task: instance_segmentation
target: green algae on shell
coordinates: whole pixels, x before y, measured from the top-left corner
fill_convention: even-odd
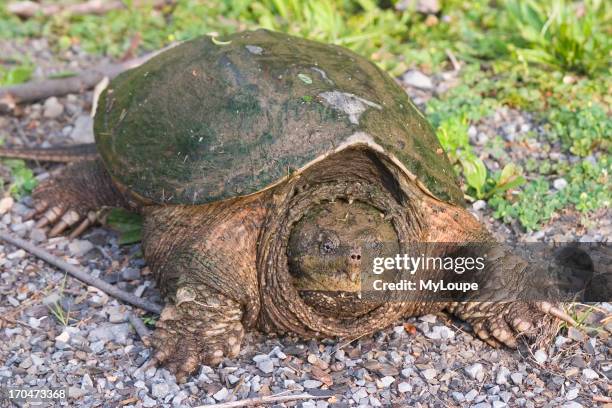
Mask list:
[[[400,86],[371,62],[346,49],[264,30],[234,34],[219,40],[203,37],[186,42],[163,53],[141,66],[117,76],[101,96],[95,119],[96,143],[109,171],[116,180],[138,195],[157,203],[198,204],[251,194],[269,187],[328,155],[356,144],[364,144],[386,155],[421,186],[436,198],[456,204],[463,203],[462,194],[456,183],[452,167],[444,154],[431,127]]]

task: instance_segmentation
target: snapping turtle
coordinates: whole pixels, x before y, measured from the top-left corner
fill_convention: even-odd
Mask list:
[[[74,227],[72,235],[78,235],[96,220],[92,212],[103,206],[118,206],[141,212],[144,216],[143,253],[167,302],[154,333],[155,360],[164,363],[182,381],[202,363],[213,364],[237,355],[246,329],[298,334],[306,338],[357,336],[379,330],[404,317],[445,310],[470,323],[479,337],[492,345],[516,346],[516,336],[542,326],[551,327],[560,319],[572,320],[558,308],[546,302],[431,302],[425,294],[410,301],[387,301],[359,297],[359,274],[368,258],[365,250],[384,243],[390,252],[399,252],[412,242],[478,242],[500,249],[482,225],[464,207],[463,197],[449,162],[425,118],[393,80],[373,64],[346,49],[263,30],[229,35],[222,43],[205,36],[182,44],[115,78],[100,97],[95,118],[95,150],[66,167],[62,173],[39,186],[34,195],[39,227],[53,225],[50,236]],[[526,264],[502,248],[496,268],[487,270],[503,285],[527,285],[520,278]],[[3,155],[20,155],[5,149]]]

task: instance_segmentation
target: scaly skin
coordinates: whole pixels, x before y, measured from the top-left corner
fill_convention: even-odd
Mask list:
[[[494,243],[489,233],[464,209],[433,199],[382,159],[364,155],[358,150],[345,152],[318,164],[304,174],[274,188],[251,196],[196,206],[139,206],[145,220],[143,242],[144,255],[167,302],[154,334],[155,362],[164,363],[182,382],[202,363],[217,365],[223,358],[238,355],[244,332],[253,329],[278,333],[293,332],[306,338],[359,336],[379,330],[405,317],[445,310],[472,324],[476,334],[492,346],[516,347],[516,337],[523,334],[533,336],[533,328],[542,328],[548,341],[562,315],[559,310],[545,303],[430,302],[425,296],[413,302],[390,302],[359,310],[350,299],[341,306],[351,309],[345,315],[332,308],[318,308],[294,287],[288,268],[287,247],[293,227],[303,215],[331,200],[361,201],[380,209],[394,228],[399,242],[489,242],[492,251],[501,252],[499,267],[486,273],[492,273],[490,281],[505,284],[503,278],[509,276],[513,284],[524,287],[527,283],[522,281],[525,263]],[[72,211],[81,216],[101,206],[121,206],[129,208],[135,205],[110,178],[98,161],[72,164],[59,176],[41,185],[34,194],[37,209],[46,209],[39,224],[57,222],[61,215]],[[326,229],[339,229],[348,238],[352,233],[341,219],[336,226],[330,218],[321,221]],[[59,233],[74,223],[64,215],[53,231]],[[330,283],[326,277],[315,274],[311,277]],[[311,289],[318,289],[317,281]]]

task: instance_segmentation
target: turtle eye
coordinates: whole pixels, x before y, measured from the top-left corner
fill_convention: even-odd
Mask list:
[[[320,241],[320,252],[323,254],[330,254],[335,252],[339,245],[339,241],[337,237],[331,234],[322,234]]]

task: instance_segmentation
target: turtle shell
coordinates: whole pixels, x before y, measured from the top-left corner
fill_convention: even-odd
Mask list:
[[[251,194],[270,187],[326,156],[353,145],[366,144],[387,155],[427,192],[438,199],[457,204],[463,204],[462,194],[456,183],[453,170],[431,127],[400,86],[377,66],[345,48],[315,42],[265,30],[232,34],[220,40],[202,37],[186,42],[160,54],[141,66],[123,73],[113,80],[100,97],[95,118],[95,134],[98,150],[115,180],[133,192],[155,203],[199,204]]]

